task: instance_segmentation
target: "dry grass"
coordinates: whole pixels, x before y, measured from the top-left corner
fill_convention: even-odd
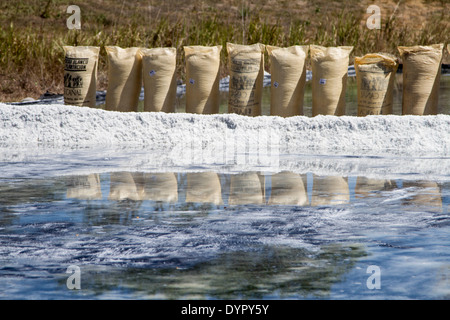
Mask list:
[[[178,72],[180,79],[184,80],[184,62],[182,49],[184,45],[226,45],[226,42],[247,43],[260,42],[266,44],[285,46],[297,44],[351,45],[355,47],[353,56],[371,52],[383,51],[398,55],[396,47],[400,45],[428,44],[448,41],[450,4],[449,0],[431,1],[404,0],[352,1],[234,0],[213,1],[209,0],[152,0],[148,1],[98,0],[77,2],[81,9],[82,30],[67,30],[66,19],[70,16],[65,11],[72,1],[54,0],[39,1],[35,0],[21,1],[3,0],[0,7],[0,101],[17,101],[29,96],[37,98],[45,91],[62,93],[63,87],[62,75],[63,45],[94,45],[102,47],[99,69],[99,89],[107,89],[105,45],[156,47],[171,46],[178,48]],[[370,15],[365,12],[370,4],[377,4],[382,10],[382,30],[369,30],[364,23]],[[222,75],[227,75],[227,59],[226,50],[222,50]]]

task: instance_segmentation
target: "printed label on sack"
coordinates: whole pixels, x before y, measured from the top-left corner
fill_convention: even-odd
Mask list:
[[[151,70],[149,73],[150,76],[154,76],[156,73],[156,71],[155,70]]]
[[[89,59],[90,58],[73,58],[65,57],[65,71],[77,72],[78,71],[86,71]]]
[[[243,73],[258,73],[260,68],[261,58],[242,58],[236,57],[231,60],[230,71],[242,74]]]
[[[65,57],[64,87],[64,99],[66,103],[75,104],[75,105],[80,104],[84,102],[88,102],[86,99],[86,88],[89,84],[85,82],[87,74],[86,75],[89,58],[75,58]]]
[[[279,84],[276,80],[273,84],[274,87],[277,88],[278,88]]]
[[[361,79],[361,90],[374,91],[385,91],[388,87],[389,83],[389,79],[384,76],[384,75],[380,76],[376,76],[376,74],[372,74],[372,76],[368,77],[369,76],[363,77]]]
[[[261,62],[261,58],[258,59],[254,58],[235,58],[231,59],[230,72],[229,95],[229,113],[236,113],[242,115],[252,115],[260,110],[260,89],[258,85],[258,77],[260,73]]]
[[[191,78],[189,79],[189,83],[193,85],[195,82],[195,80]]]
[[[326,83],[326,79],[320,79],[319,82],[320,84],[325,85]]]
[[[79,75],[73,75],[69,73],[66,73],[64,76],[64,83],[66,88],[82,88],[83,86],[83,78]]]
[[[389,78],[385,78],[385,76],[374,73],[365,75],[360,79],[358,97],[358,116],[388,114],[392,111],[392,88],[389,88]]]

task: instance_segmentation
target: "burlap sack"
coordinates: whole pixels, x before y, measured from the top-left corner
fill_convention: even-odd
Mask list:
[[[347,180],[345,178],[338,176],[314,176],[313,180],[313,184],[311,202],[311,206],[333,205],[344,204],[350,202],[350,194]]]
[[[358,116],[389,114],[393,114],[393,100],[395,77],[398,66],[398,62],[396,58],[388,54],[380,53],[367,54],[362,57],[355,57],[355,66],[357,85],[357,99],[358,103],[357,112]]]
[[[261,184],[261,180],[256,172],[245,172],[237,174],[231,176],[230,180],[229,205],[259,204],[264,204],[264,199],[263,192]]]
[[[271,95],[270,114],[278,116],[287,117],[299,115],[303,115],[303,110],[304,90],[306,79],[306,59],[308,55],[309,46],[294,46],[283,48],[267,45],[266,47],[270,62],[271,84],[270,91]]]
[[[149,49],[145,48],[140,48],[138,52],[142,60],[144,95],[144,111],[151,112],[175,112],[176,108],[176,92],[177,88],[176,77],[176,48],[153,48]]]
[[[302,177],[299,174],[291,172],[280,172],[271,176],[271,195],[268,202],[269,205],[298,205],[303,206],[309,204],[308,198]]]
[[[426,46],[398,47],[403,64],[403,89],[402,114],[407,115],[433,115],[438,113],[438,103],[439,87],[441,68],[441,63],[443,56],[443,44],[436,44],[434,45]]]
[[[310,51],[312,70],[312,115],[336,115],[338,116],[345,115],[345,96],[346,92],[349,56],[353,49],[353,46],[326,47],[314,45],[310,45]]]
[[[72,46],[64,46],[65,56],[64,83],[64,103],[68,105],[96,107],[96,85],[97,79],[98,61],[100,48],[91,46],[80,46],[76,47]]]
[[[197,173],[187,173],[187,179],[186,202],[210,203],[218,205],[222,204],[221,186],[219,177],[217,173],[213,172],[199,172]]]
[[[71,178],[69,185],[67,187],[66,198],[72,198],[82,200],[89,200],[100,199],[102,198],[102,194],[99,174],[90,174],[86,176],[78,176]]]
[[[127,48],[122,48],[115,46],[105,46],[108,58],[108,84],[105,102],[105,109],[108,110],[126,112],[136,112],[138,107],[139,97],[142,87],[142,62],[141,57],[138,53],[139,48],[135,47]]]
[[[210,47],[204,46],[184,46],[186,73],[186,113],[209,114],[215,114],[219,113],[219,80],[220,57],[222,45]]]
[[[261,107],[264,72],[264,53],[265,47],[263,44],[243,45],[227,43],[227,49],[229,61],[230,76],[229,85],[229,91],[228,112],[251,116],[257,116],[261,115]]]

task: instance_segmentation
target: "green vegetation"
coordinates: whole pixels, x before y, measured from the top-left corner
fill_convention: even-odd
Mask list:
[[[385,51],[398,55],[396,46],[447,42],[450,31],[448,16],[450,5],[447,1],[428,1],[424,3],[414,0],[395,2],[383,2],[381,30],[369,30],[364,23],[370,15],[366,13],[367,7],[374,1],[277,1],[225,0],[221,1],[203,0],[170,0],[130,1],[110,0],[78,1],[81,11],[81,30],[69,30],[66,26],[66,21],[70,14],[66,13],[67,7],[75,3],[65,0],[26,0],[18,1],[4,0],[0,5],[0,101],[16,101],[29,96],[36,98],[47,91],[62,93],[63,45],[89,45],[102,47],[99,65],[99,89],[107,89],[105,45],[154,47],[172,46],[178,49],[178,72],[180,79],[184,79],[184,55],[182,49],[184,45],[222,45],[222,77],[227,74],[226,42],[250,44],[258,42],[271,45],[286,46],[298,44],[316,44],[328,46],[351,45],[355,48],[352,56],[373,52]]]

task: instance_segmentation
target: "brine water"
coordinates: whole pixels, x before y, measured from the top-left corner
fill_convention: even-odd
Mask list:
[[[143,114],[139,113],[122,114],[94,109],[56,105],[0,106],[0,299],[387,299],[450,299],[450,116],[446,114],[436,116],[298,117],[287,119],[266,116],[254,118],[232,115]]]

